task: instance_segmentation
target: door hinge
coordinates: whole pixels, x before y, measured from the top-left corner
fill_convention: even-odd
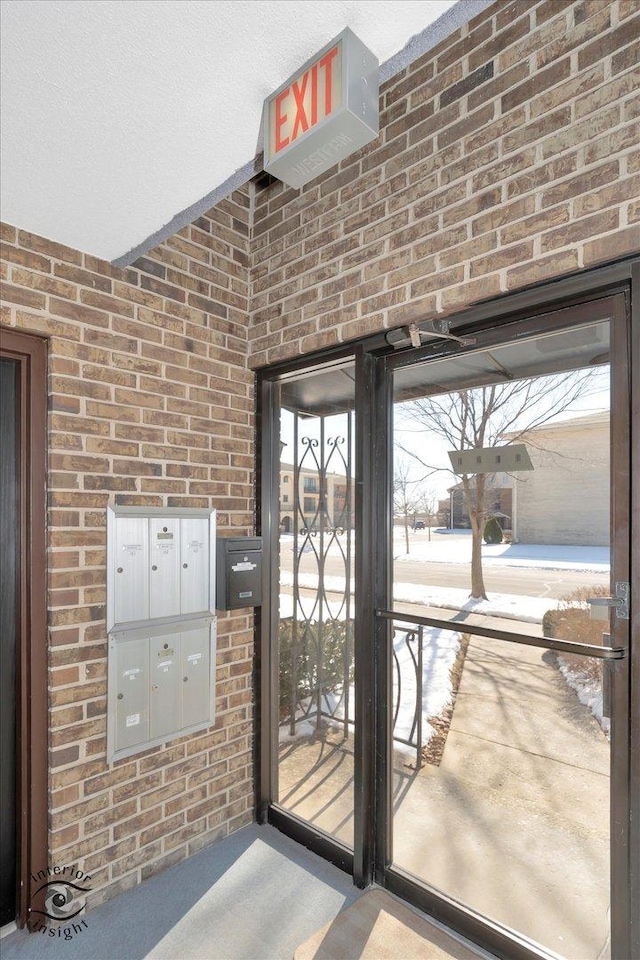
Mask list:
[[[628,620],[630,615],[630,582],[622,581],[615,582],[615,596],[588,598],[587,603],[593,607],[611,607],[615,608],[615,615],[617,619]]]

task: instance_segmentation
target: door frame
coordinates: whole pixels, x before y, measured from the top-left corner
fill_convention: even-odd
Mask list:
[[[258,403],[257,432],[257,473],[257,524],[265,539],[265,602],[256,622],[256,687],[260,720],[256,740],[256,812],[258,821],[271,823],[353,875],[356,885],[382,884],[478,944],[509,960],[555,956],[521,937],[513,938],[499,925],[418,883],[398,870],[387,871],[387,838],[389,834],[390,780],[386,768],[386,695],[391,680],[382,651],[386,650],[386,623],[375,615],[376,610],[390,609],[391,569],[386,559],[389,554],[389,497],[391,466],[388,444],[382,442],[384,430],[390,435],[391,402],[389,368],[411,352],[411,362],[420,362],[431,348],[394,351],[384,331],[355,344],[342,345],[256,370]],[[356,625],[355,629],[356,705],[360,731],[356,728],[355,793],[355,847],[351,853],[333,839],[274,803],[276,753],[273,747],[274,697],[277,693],[277,658],[273,656],[271,639],[277,626],[277,542],[273,510],[277,508],[278,473],[277,464],[277,402],[279,378],[356,353],[356,413],[358,417],[356,465]],[[640,376],[632,374],[640,368],[640,259],[630,257],[611,264],[496,298],[449,317],[452,329],[469,334],[499,329],[502,337],[507,326],[573,307],[582,311],[587,303],[619,295],[624,299],[630,339],[630,413],[640,425]],[[640,901],[640,832],[630,832],[627,818],[623,824],[626,854],[617,858],[611,878],[620,898],[611,906],[624,920],[618,922],[629,949],[616,946],[619,957],[640,954],[640,918],[633,915],[631,904]],[[618,717],[628,730],[627,748],[619,784],[632,823],[640,823],[640,710],[632,716],[628,703],[640,704],[640,651],[634,649],[634,656],[623,661],[629,669],[626,710],[618,697]],[[640,427],[631,436],[629,454],[633,484],[629,492],[631,597],[640,597]],[[630,645],[640,643],[640,603],[636,602],[631,611]],[[375,720],[374,702],[379,706]]]
[[[509,315],[501,322],[474,328],[477,339],[471,346],[461,348],[445,341],[436,342],[414,350],[409,348],[382,360],[387,374],[409,366],[467,354],[508,343],[521,336],[531,337],[555,330],[559,332],[610,318],[612,378],[618,387],[612,397],[611,426],[612,529],[618,536],[613,540],[612,565],[617,580],[629,580],[630,551],[629,530],[630,474],[630,360],[628,336],[630,316],[628,295],[621,291],[607,296],[587,298],[581,303],[544,310],[536,315],[514,320]],[[633,955],[628,937],[632,911],[628,885],[630,826],[630,710],[629,689],[630,641],[628,621],[613,620],[615,634],[608,645],[616,650],[610,661],[615,670],[614,714],[612,718],[611,769],[611,867],[610,878],[613,957],[619,960]],[[443,922],[459,929],[480,945],[510,960],[556,956],[517,932],[509,933],[501,926],[392,864],[391,843],[393,829],[390,793],[392,777],[388,728],[380,727],[379,736],[384,742],[386,769],[377,775],[387,788],[381,800],[386,806],[383,818],[385,841],[384,866],[378,861],[377,881]],[[389,655],[379,657],[379,688],[391,690]],[[526,643],[527,635],[486,630],[500,640]],[[380,609],[386,624],[385,650],[390,651],[388,618],[394,606],[389,595],[389,606]],[[532,645],[556,649],[560,645],[555,641],[540,642],[537,638]],[[464,336],[471,332],[465,324],[456,324],[454,330]],[[452,629],[445,617],[431,625]],[[391,464],[393,436],[390,432],[387,456]],[[390,522],[388,513],[385,519],[378,515],[378,529]],[[483,629],[471,628],[469,632],[483,633]]]
[[[17,691],[17,791],[16,804],[18,840],[17,847],[17,926],[22,927],[28,922],[31,896],[36,888],[31,876],[47,866],[48,844],[48,735],[47,634],[46,473],[47,439],[47,341],[2,327],[0,338],[0,355],[17,365],[19,432],[19,574]]]

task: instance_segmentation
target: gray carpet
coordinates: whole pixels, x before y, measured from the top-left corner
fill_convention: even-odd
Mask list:
[[[88,927],[70,941],[17,931],[2,939],[0,946],[2,960],[205,960],[290,960],[299,945],[361,895],[348,876],[269,826],[252,825],[213,845],[128,892],[83,915]]]

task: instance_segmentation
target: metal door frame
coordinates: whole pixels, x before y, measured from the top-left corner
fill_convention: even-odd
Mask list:
[[[391,610],[390,528],[392,369],[448,355],[447,345],[393,350],[384,331],[354,345],[343,345],[257,371],[258,408],[256,450],[264,471],[257,471],[257,527],[265,539],[266,556],[263,609],[256,619],[256,688],[260,721],[256,745],[256,818],[271,823],[353,875],[356,885],[381,884],[498,956],[513,960],[555,957],[523,936],[519,936],[387,864],[391,805],[387,734],[390,673],[387,661],[387,624],[375,611]],[[272,655],[271,638],[277,625],[276,572],[267,552],[277,549],[277,531],[278,459],[270,453],[277,449],[278,434],[276,418],[279,378],[354,354],[356,361],[356,414],[358,418],[356,462],[356,620],[355,637],[356,679],[355,842],[353,851],[274,803],[277,757],[271,746],[277,688],[277,661]],[[618,407],[611,416],[640,425],[640,328],[640,259],[628,259],[492,300],[450,317],[452,330],[478,336],[477,348],[506,342],[515,331],[549,329],[553,314],[563,313],[558,328],[603,318],[602,311],[613,308],[618,328],[624,323],[626,333],[616,338],[614,365],[626,371],[629,405],[618,390]],[[630,907],[640,901],[640,832],[630,830],[629,823],[640,823],[640,707],[631,713],[630,704],[640,705],[640,657],[636,649],[622,661],[624,675],[618,682],[615,723],[626,732],[612,746],[613,781],[616,829],[612,846],[612,925],[615,929],[614,960],[640,954],[640,919]],[[627,571],[633,597],[640,595],[640,427],[629,437],[616,432],[616,457],[629,463],[634,485],[627,488],[616,506],[630,548],[614,558],[617,567]],[[630,647],[639,645],[640,603],[631,610]]]

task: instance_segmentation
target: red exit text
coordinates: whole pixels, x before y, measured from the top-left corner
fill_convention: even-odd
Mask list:
[[[341,88],[338,56],[340,48],[337,44],[317,62],[277,95],[272,103],[273,147],[276,154],[315,126],[341,104]]]

